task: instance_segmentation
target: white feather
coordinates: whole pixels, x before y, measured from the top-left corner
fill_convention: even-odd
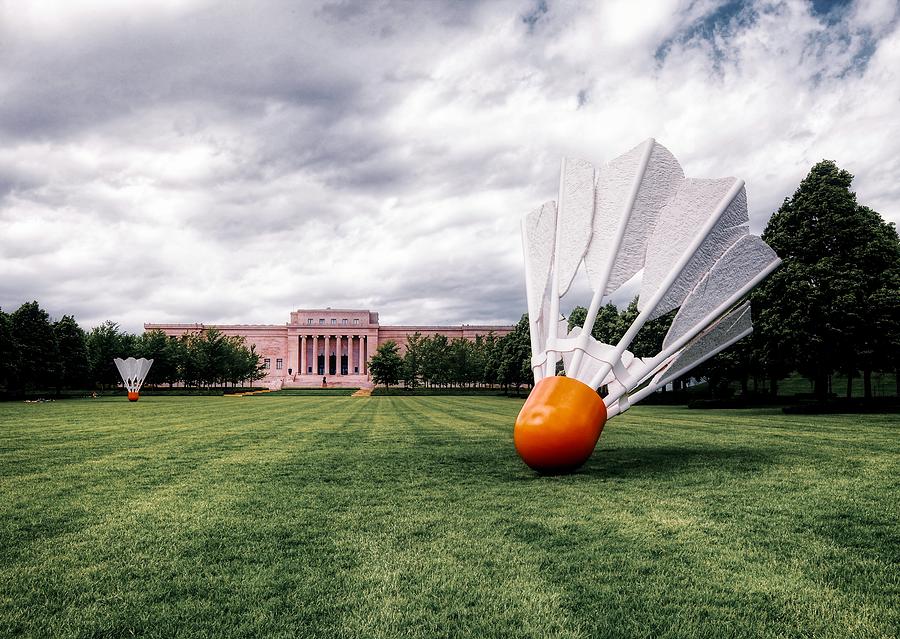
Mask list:
[[[706,318],[730,298],[743,286],[768,268],[779,261],[773,250],[758,237],[746,235],[730,247],[702,278],[688,296],[675,317],[663,342],[664,349],[670,346],[701,323],[708,322]]]
[[[685,180],[673,199],[661,212],[659,220],[648,244],[646,267],[639,294],[639,310],[643,311],[653,304],[648,321],[679,307],[690,291],[722,254],[737,240],[749,232],[745,225],[748,221],[746,196],[743,183],[732,178],[717,180]]]
[[[591,284],[595,291],[603,285],[602,295],[611,294],[644,267],[648,239],[656,226],[660,210],[674,195],[683,178],[683,172],[678,162],[666,148],[651,139],[598,169],[593,239],[585,255],[585,265]]]
[[[659,379],[654,381],[658,386],[662,386],[683,375],[752,332],[752,326],[749,302],[746,302],[720,319],[699,335],[680,352],[665,369],[658,374]]]
[[[123,384],[129,392],[137,392],[139,391],[154,360],[152,359],[148,360],[144,358],[137,359],[130,357],[124,360],[120,358],[115,358],[114,362],[123,380]]]

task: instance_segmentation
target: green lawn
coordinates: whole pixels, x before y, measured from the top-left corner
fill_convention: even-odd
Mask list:
[[[482,397],[273,397],[202,397],[78,400],[42,404],[0,403],[0,636],[163,637],[895,637],[900,623],[900,424],[897,416],[786,416],[777,411],[696,411],[666,407],[638,407],[611,422],[590,464],[574,476],[539,478],[519,461],[512,446],[512,424],[522,400]]]

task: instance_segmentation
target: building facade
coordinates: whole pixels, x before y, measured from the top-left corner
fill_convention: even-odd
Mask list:
[[[380,326],[377,313],[366,310],[338,309],[300,309],[290,313],[290,321],[283,325],[221,325],[199,324],[144,324],[145,331],[159,330],[172,337],[214,328],[229,336],[243,337],[247,346],[254,345],[265,366],[266,376],[259,384],[273,389],[279,388],[321,386],[324,378],[328,386],[372,386],[367,362],[379,345],[390,340],[397,342],[402,352],[406,349],[407,337],[418,332],[425,337],[443,333],[448,339],[461,338],[473,340],[479,335],[485,336],[491,333],[499,337],[512,331],[514,326],[470,325],[448,326]]]

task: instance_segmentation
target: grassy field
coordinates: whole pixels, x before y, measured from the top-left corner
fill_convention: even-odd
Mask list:
[[[511,426],[522,400],[497,398],[268,396],[240,398],[203,397],[83,400],[38,404],[0,404],[0,636],[110,637],[895,637],[900,623],[900,426],[897,416],[788,416],[772,411],[691,411],[666,407],[636,408],[610,423],[591,462],[574,476],[538,477],[519,461],[512,446]]]

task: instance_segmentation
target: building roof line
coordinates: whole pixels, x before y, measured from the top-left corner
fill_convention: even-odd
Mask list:
[[[352,325],[284,324],[223,324],[201,323],[143,323],[144,330],[150,330],[168,328],[202,329],[207,328],[290,328],[294,327],[311,329],[320,327],[346,330],[350,328],[377,328],[383,331],[398,330],[410,331],[423,330],[486,330],[509,329],[514,328],[515,324],[481,325],[468,324],[446,325],[386,325],[366,324]]]

